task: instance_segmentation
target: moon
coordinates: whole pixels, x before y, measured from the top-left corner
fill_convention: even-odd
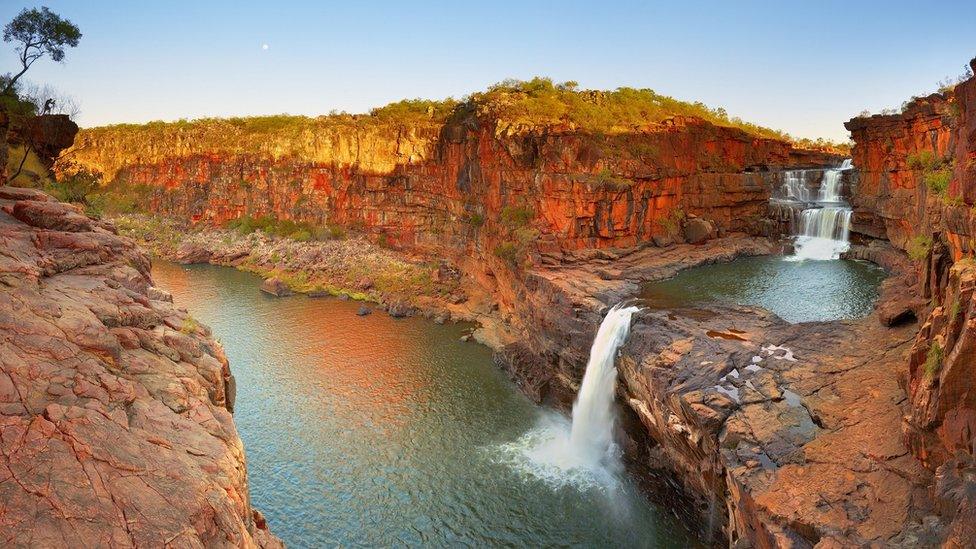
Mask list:
[[[270,48],[269,44],[265,43],[263,45],[262,43],[261,49],[265,51],[269,50]]]

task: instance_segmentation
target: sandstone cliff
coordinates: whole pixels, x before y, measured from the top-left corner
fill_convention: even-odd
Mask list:
[[[976,243],[976,82],[972,77],[949,90],[909,102],[901,114],[854,119],[847,123],[856,143],[852,155],[859,174],[855,198],[857,230],[870,237],[886,239],[909,254],[916,268],[907,278],[915,286],[905,291],[922,299],[915,308],[923,321],[908,359],[899,370],[899,380],[909,396],[909,408],[902,424],[906,445],[923,465],[937,474],[933,493],[943,514],[952,523],[946,544],[953,547],[964,546],[976,536],[976,484],[973,480],[976,447],[976,311],[973,295]]]
[[[783,139],[679,114],[627,127],[590,129],[563,122],[534,126],[506,125],[489,103],[474,101],[454,107],[449,116],[413,116],[405,122],[379,116],[222,120],[97,128],[82,131],[61,170],[83,169],[103,174],[105,184],[119,192],[135,192],[149,210],[216,225],[241,217],[262,215],[363,230],[385,243],[400,247],[456,252],[478,249],[489,253],[502,245],[517,256],[591,248],[623,247],[680,236],[682,219],[689,214],[707,217],[718,232],[754,230],[764,214],[770,188],[762,173],[789,165],[824,165],[837,159],[837,155],[796,149]]]
[[[95,221],[37,191],[0,186],[0,502],[0,539],[8,546],[278,546],[249,501],[244,452],[230,412],[233,406],[233,378],[220,345],[187,313],[174,307],[168,295],[152,286],[148,257],[127,239],[117,236],[112,225]]]

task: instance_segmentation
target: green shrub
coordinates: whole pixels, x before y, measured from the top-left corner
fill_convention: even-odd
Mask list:
[[[199,324],[192,316],[188,316],[184,318],[179,331],[184,334],[191,334],[196,332],[199,326]]]
[[[922,235],[920,234],[911,239],[906,246],[906,250],[910,258],[914,261],[922,261],[926,259],[932,246],[932,237],[929,235]]]
[[[307,242],[313,240],[313,235],[309,230],[305,229],[299,229],[294,232],[288,235],[290,239],[301,242]]]
[[[942,168],[925,172],[923,180],[928,188],[933,192],[943,197],[948,189],[952,176],[952,170],[947,166]]]
[[[943,196],[943,201],[946,205],[955,207],[960,206],[964,206],[965,204],[963,197],[960,195],[951,195],[947,193]]]
[[[943,351],[938,341],[933,341],[927,353],[925,365],[925,374],[928,379],[933,379],[937,376],[940,369],[941,369],[943,357]]]
[[[519,245],[514,242],[504,241],[494,248],[494,254],[506,262],[510,266],[514,268],[518,267],[521,253]]]
[[[484,217],[480,213],[476,212],[472,212],[467,215],[464,219],[467,223],[476,228],[481,227],[484,223]]]
[[[534,216],[534,212],[530,207],[524,206],[505,206],[501,212],[501,220],[503,224],[511,228],[523,227],[529,224]]]
[[[958,299],[954,299],[950,307],[949,312],[949,316],[951,322],[957,320],[962,311],[961,304]]]
[[[298,241],[324,240],[328,238],[330,232],[325,228],[303,222],[299,222],[292,220],[279,220],[270,215],[265,215],[255,218],[248,215],[226,222],[225,227],[236,230],[241,234],[249,234],[255,231],[260,230],[268,235],[292,239]]]
[[[347,234],[344,228],[341,226],[333,224],[328,225],[328,230],[329,234],[332,239],[341,240],[346,238]]]
[[[917,153],[908,155],[907,162],[910,168],[914,170],[921,170],[921,171],[933,169],[939,165],[940,163],[933,152],[928,150],[924,150]]]
[[[680,233],[682,221],[686,218],[686,214],[682,208],[678,207],[669,211],[668,215],[661,219],[657,220],[658,225],[662,227],[667,235],[673,237],[677,236]]]

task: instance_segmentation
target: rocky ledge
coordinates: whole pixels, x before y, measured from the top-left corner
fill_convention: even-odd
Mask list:
[[[95,221],[37,191],[0,186],[0,503],[0,539],[7,546],[205,546],[272,547],[281,545],[250,504],[244,450],[233,421],[234,381],[220,344],[185,311],[175,307],[170,296],[151,285],[149,258],[129,240],[118,236],[110,224]]]
[[[685,511],[688,524],[701,524],[702,535],[713,540],[728,539],[734,547],[928,546],[965,538],[954,531],[953,516],[939,509],[964,504],[968,463],[960,461],[944,484],[952,496],[934,494],[935,475],[914,457],[899,432],[908,399],[898,380],[912,354],[925,356],[924,349],[912,350],[917,324],[880,322],[878,312],[860,320],[789,324],[768,311],[749,307],[716,305],[701,309],[645,310],[638,314],[618,362],[621,382],[617,389],[632,463],[646,470],[665,473],[695,505]],[[569,405],[579,385],[591,340],[607,307],[637,294],[642,283],[671,276],[681,269],[740,256],[772,253],[775,245],[762,239],[733,235],[697,246],[685,245],[620,253],[599,252],[525,273],[525,284],[509,305],[524,318],[526,338],[503,349],[498,360],[534,398]],[[888,266],[897,279],[905,267],[903,257],[889,248],[870,247],[858,252]],[[932,330],[957,330],[942,323],[933,323]]]

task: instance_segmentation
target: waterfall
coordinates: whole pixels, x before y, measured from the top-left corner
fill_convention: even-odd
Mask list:
[[[825,170],[820,188],[818,194],[818,202],[841,202],[844,200],[841,193],[842,185],[842,173],[852,168],[851,159],[845,159],[839,168]]]
[[[806,178],[807,172],[804,170],[790,170],[783,172],[782,198],[786,200],[805,202],[813,202],[813,197],[812,192],[807,183]]]
[[[624,307],[619,304],[610,309],[601,323],[592,345],[588,362],[573,410],[571,424],[564,416],[553,411],[543,412],[539,425],[516,441],[500,446],[500,458],[520,471],[555,486],[572,485],[582,489],[596,486],[607,491],[619,489],[619,474],[622,468],[619,449],[613,440],[614,422],[614,402],[617,373],[615,362],[617,352],[628,336],[632,315],[640,309],[632,306]]]
[[[589,360],[584,375],[579,393],[572,412],[572,425],[568,450],[577,454],[583,462],[596,463],[605,456],[612,446],[613,424],[614,420],[613,407],[617,373],[615,365],[615,354],[628,336],[632,315],[638,311],[637,307],[621,307],[617,305],[610,309],[600,326],[591,348]]]
[[[797,191],[793,188],[798,174],[807,174],[806,170],[796,170],[784,172],[784,182],[779,194],[791,197],[802,194],[804,198],[794,198],[804,203],[805,207],[800,214],[800,223],[795,235],[794,246],[795,253],[789,260],[825,260],[838,259],[842,253],[849,249],[849,230],[852,211],[842,194],[843,186],[842,176],[844,172],[852,168],[851,159],[845,159],[839,167],[824,170],[821,179],[816,200],[811,199],[811,189],[804,184],[802,191]]]

